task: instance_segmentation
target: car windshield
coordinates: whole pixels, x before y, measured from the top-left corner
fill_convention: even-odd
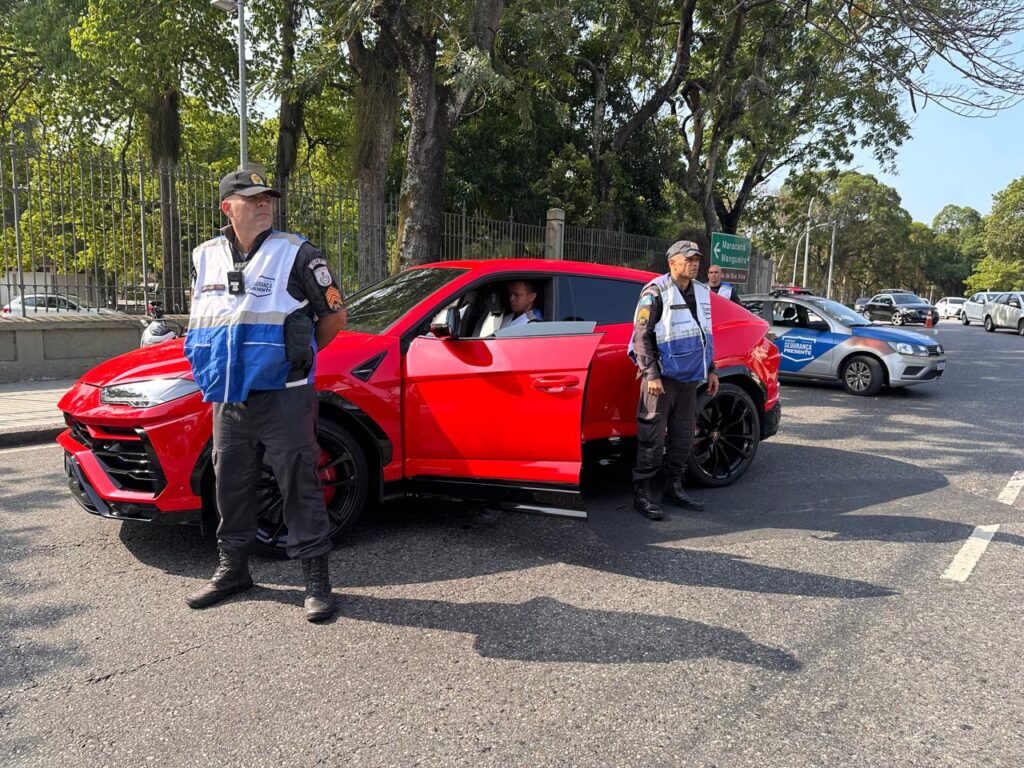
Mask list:
[[[915,304],[924,303],[921,298],[913,294],[903,293],[893,294],[892,297],[896,304]]]
[[[410,309],[440,288],[464,274],[467,270],[455,268],[432,267],[408,270],[384,279],[349,297],[345,303],[348,315],[346,330],[375,334],[380,333],[406,314]]]
[[[870,324],[860,314],[840,303],[826,299],[817,299],[809,302],[814,306],[817,311],[846,326],[864,326]]]
[[[966,298],[949,298],[946,303],[955,304],[961,304],[966,302]]]

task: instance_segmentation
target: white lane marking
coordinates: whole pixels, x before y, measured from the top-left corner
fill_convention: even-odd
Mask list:
[[[1020,471],[1013,475],[997,498],[998,501],[1007,505],[1013,505],[1024,486],[1024,471]]]
[[[60,448],[59,444],[55,442],[51,444],[24,447],[0,450],[0,455],[3,455],[11,453],[29,451],[46,449],[47,448]]]
[[[962,582],[966,581],[1000,526],[997,524],[991,525],[977,526],[954,558],[951,564],[940,578]]]

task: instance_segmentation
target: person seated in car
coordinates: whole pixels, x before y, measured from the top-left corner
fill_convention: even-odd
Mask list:
[[[508,285],[508,295],[511,311],[503,315],[500,328],[512,327],[542,320],[542,312],[533,306],[537,298],[537,285],[530,280],[517,280]]]

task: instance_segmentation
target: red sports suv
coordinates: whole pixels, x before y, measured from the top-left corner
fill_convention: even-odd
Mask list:
[[[514,259],[436,263],[403,271],[348,298],[348,327],[318,356],[315,380],[320,396],[321,477],[335,540],[349,528],[367,503],[411,492],[499,502],[506,507],[587,517],[579,498],[583,449],[635,439],[638,380],[626,353],[638,294],[654,273],[585,263]],[[212,487],[210,407],[202,402],[179,339],[119,356],[90,370],[59,402],[69,428],[59,436],[72,494],[88,512],[112,519],[157,522],[211,523],[217,518]],[[725,485],[739,478],[753,460],[760,440],[775,434],[780,418],[777,347],[765,338],[767,323],[735,304],[712,295],[715,357],[723,387],[715,398],[700,397],[696,441],[688,471],[705,485]],[[261,484],[258,551],[282,555],[287,538],[276,485],[268,468]],[[499,329],[511,281],[532,280],[543,321]]]

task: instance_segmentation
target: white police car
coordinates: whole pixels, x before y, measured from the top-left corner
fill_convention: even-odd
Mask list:
[[[781,357],[779,378],[830,380],[841,382],[849,393],[860,395],[875,395],[885,386],[896,387],[936,380],[941,377],[946,365],[943,347],[933,338],[924,334],[873,325],[856,312],[837,302],[820,297],[774,294],[745,296],[742,303],[748,310],[768,321]]]

